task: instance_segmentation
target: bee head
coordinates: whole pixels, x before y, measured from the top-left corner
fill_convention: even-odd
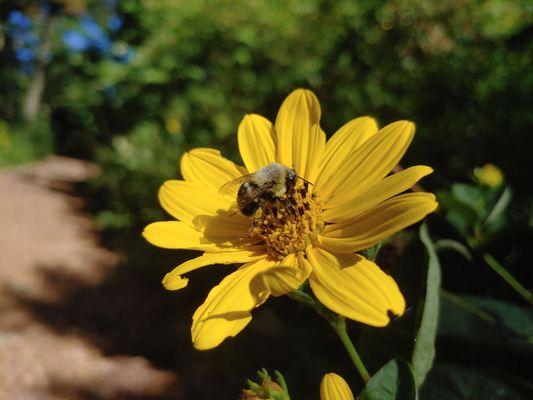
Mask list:
[[[289,170],[286,177],[286,183],[287,191],[288,191],[294,188],[297,176],[294,170]]]

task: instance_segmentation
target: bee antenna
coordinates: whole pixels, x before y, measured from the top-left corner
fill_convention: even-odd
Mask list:
[[[312,186],[315,186],[311,182],[305,179],[298,175],[295,176],[308,184]],[[292,170],[295,171],[296,171],[294,165],[295,164],[291,164],[292,166]]]
[[[308,184],[312,186],[314,186],[313,183],[312,183],[309,181],[297,175],[298,178],[302,180]]]

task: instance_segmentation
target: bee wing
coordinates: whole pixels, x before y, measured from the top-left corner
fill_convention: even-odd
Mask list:
[[[253,174],[244,175],[242,176],[234,179],[227,182],[219,188],[218,193],[221,194],[230,195],[234,196],[236,193],[239,187],[244,183],[249,181],[254,178],[255,173]]]
[[[265,193],[269,190],[269,186],[261,188],[257,188],[254,196],[245,200],[238,198],[232,203],[228,211],[230,217],[240,212],[245,208],[261,197]],[[225,185],[230,183],[234,184],[232,180]]]
[[[264,185],[264,186],[256,188],[253,197],[249,197],[244,199],[239,197],[237,198],[237,202],[236,204],[239,210],[242,210],[246,208],[251,204],[257,201],[266,193],[271,189],[272,185]]]
[[[230,207],[228,211],[229,214],[227,214],[231,217],[235,215],[240,212],[240,208],[239,210],[237,202],[233,202]]]

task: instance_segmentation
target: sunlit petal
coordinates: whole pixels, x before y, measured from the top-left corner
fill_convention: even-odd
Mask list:
[[[320,248],[308,247],[307,255],[313,269],[309,279],[313,292],[322,304],[339,314],[351,319],[373,326],[386,326],[389,321],[389,312],[400,316],[405,308],[405,302],[395,282],[376,265],[362,256],[354,254],[334,255]]]
[[[320,171],[320,166],[322,162],[326,144],[326,136],[318,124],[311,127],[311,132],[307,141],[307,143],[300,143],[296,140],[294,144],[294,149],[301,149],[297,152],[299,158],[293,157],[299,160],[294,164],[300,166],[295,170],[299,171],[300,176],[312,183],[315,182]],[[305,159],[305,169],[303,165]]]
[[[144,228],[143,235],[147,241],[156,246],[171,249],[184,249],[208,251],[224,251],[238,245],[242,246],[248,244],[244,240],[240,242],[238,238],[222,236],[228,232],[224,231],[219,232],[220,237],[213,234],[208,237],[202,232],[180,221],[165,221],[152,223]]]
[[[438,207],[433,194],[427,193],[410,193],[394,197],[374,207],[362,214],[345,222],[327,225],[319,239],[321,246],[332,252],[347,253],[353,252],[368,248],[401,230],[419,221]]]
[[[355,150],[361,146],[365,141],[377,132],[378,128],[376,121],[373,118],[365,116],[351,120],[340,128],[326,143],[325,154],[320,166],[320,171],[315,186],[319,190],[325,186],[340,167],[342,165],[347,162],[351,162],[351,158]]]
[[[199,222],[206,217],[216,217],[220,223],[231,225],[239,225],[243,230],[250,225],[249,219],[240,214],[235,212],[232,199],[227,196],[220,195],[213,187],[200,186],[199,184],[180,180],[171,180],[165,182],[161,187],[159,191],[159,201],[163,208],[171,215],[177,219],[184,222],[193,227],[201,229]]]
[[[213,188],[217,190],[227,182],[248,173],[246,169],[235,164],[231,161],[221,156],[218,150],[207,148],[196,148],[184,154],[181,160],[181,171],[182,175],[186,181],[192,182],[205,187]]]
[[[244,117],[239,127],[238,134],[238,142],[240,153],[245,165],[250,173],[256,172],[258,169],[276,161],[276,150],[274,141],[275,135],[274,129],[270,121],[260,115],[254,114],[249,114]]]
[[[268,292],[259,286],[250,284],[254,276],[263,269],[271,267],[274,263],[263,259],[254,263],[248,264],[224,278],[220,283],[211,290],[205,301],[194,313],[191,331],[194,347],[200,350],[205,350],[217,347],[224,339],[237,335],[251,320],[251,311],[258,305],[268,299]]]
[[[414,166],[401,171],[385,178],[372,187],[367,191],[361,194],[356,190],[356,194],[354,198],[336,207],[325,210],[323,215],[326,222],[341,222],[353,218],[386,200],[409,189],[419,181],[423,177],[429,174],[433,171],[430,167],[424,166]]]
[[[383,128],[363,143],[352,155],[349,162],[344,163],[332,174],[328,184],[323,186],[320,193],[325,202],[326,207],[331,208],[341,204],[364,192],[383,178],[397,165],[407,149],[414,135],[414,124],[408,121],[398,121]]]
[[[321,113],[320,106],[316,97],[310,90],[299,89],[292,92],[285,100],[281,106],[276,119],[275,126],[277,137],[277,161],[288,167],[293,167],[299,175],[305,178],[315,167],[313,163],[319,163],[323,155],[324,148],[325,136],[318,126]]]
[[[180,276],[184,274],[208,265],[219,264],[230,264],[237,263],[241,264],[259,260],[266,257],[264,246],[256,246],[241,250],[221,252],[207,252],[200,256],[189,260],[181,264],[165,275],[162,284],[168,290],[179,290],[187,285],[186,279]]]
[[[172,291],[176,291],[186,287],[188,284],[188,278],[184,278],[179,276],[175,276],[173,279],[164,284],[165,289]]]

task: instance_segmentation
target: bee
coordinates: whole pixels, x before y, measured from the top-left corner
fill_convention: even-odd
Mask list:
[[[295,186],[297,177],[308,183],[305,179],[299,177],[293,169],[284,166],[278,163],[272,163],[264,167],[254,173],[237,178],[226,183],[219,189],[219,193],[224,194],[233,194],[236,188],[238,187],[236,203],[238,209],[244,216],[252,216],[264,202],[273,202],[278,198],[293,190]]]

